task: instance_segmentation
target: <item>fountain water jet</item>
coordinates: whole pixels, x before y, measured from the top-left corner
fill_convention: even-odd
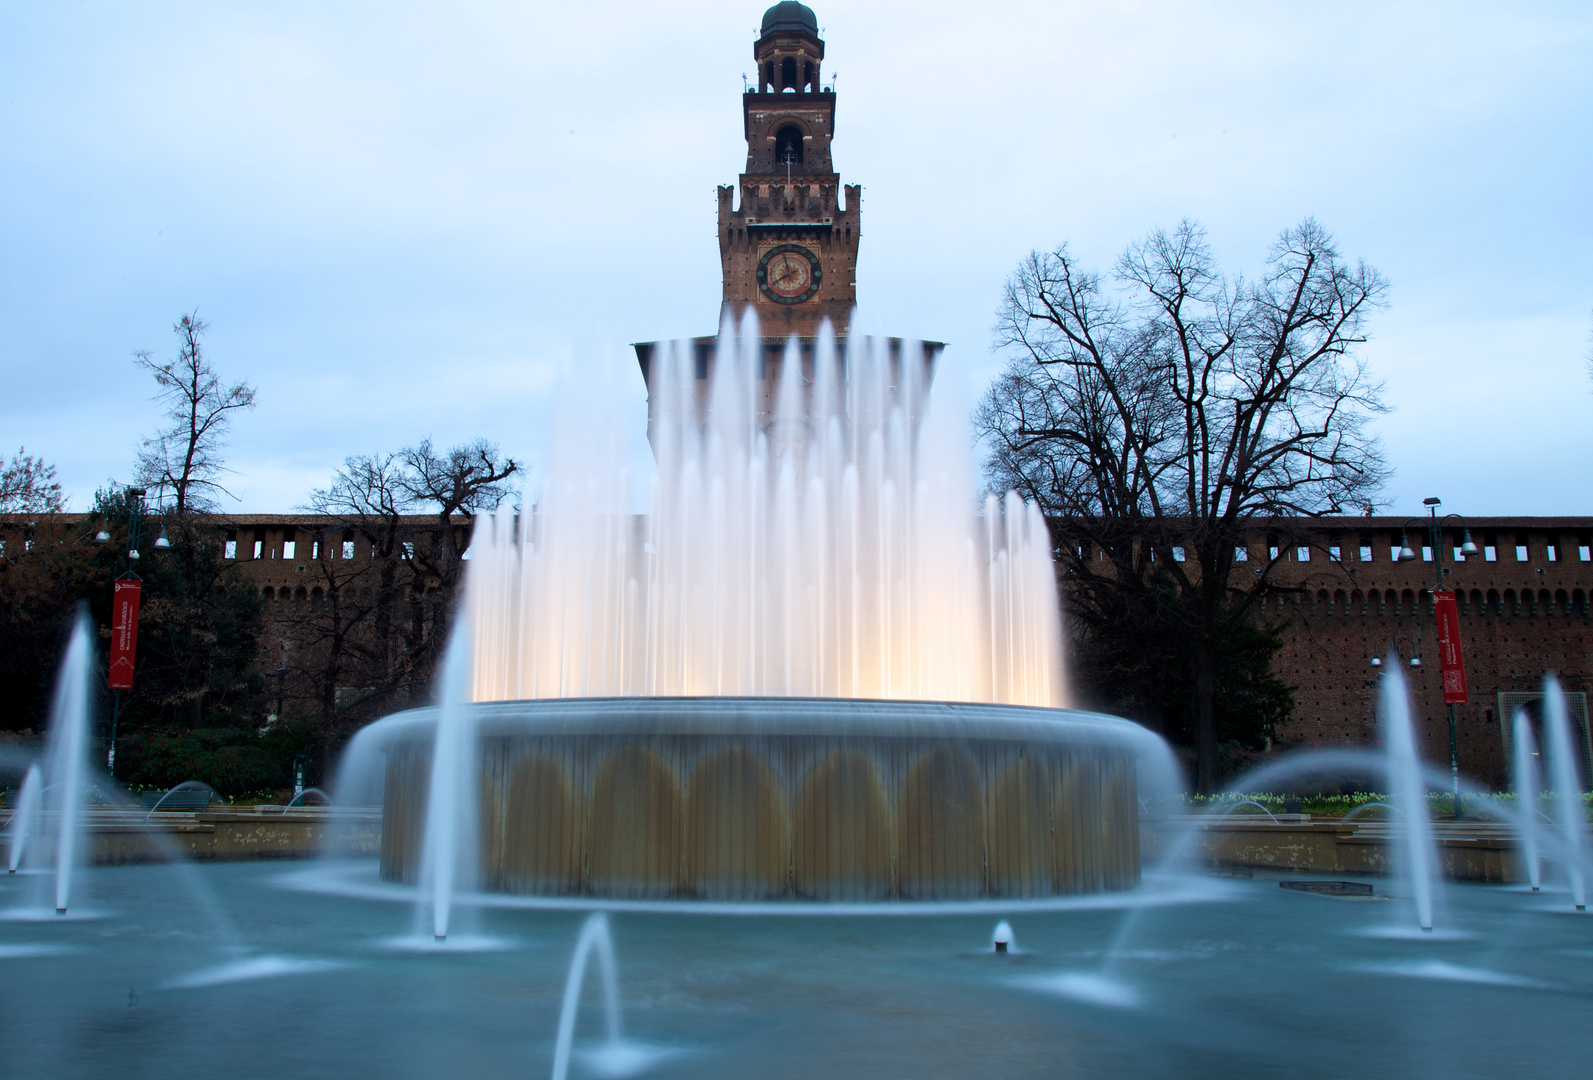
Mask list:
[[[474,888],[479,862],[475,806],[475,734],[467,705],[472,656],[470,627],[463,622],[455,628],[444,657],[430,771],[422,859],[423,897],[429,893],[434,940],[446,940],[456,890]]]
[[[576,1021],[588,958],[594,949],[598,952],[603,988],[608,1041],[610,1050],[618,1050],[622,1040],[622,1024],[615,959],[607,914],[595,913],[587,918],[582,927],[568,974],[560,1016],[551,1080],[566,1080],[569,1064]]]
[[[9,872],[15,874],[21,866],[25,853],[34,832],[37,828],[42,798],[43,778],[37,764],[29,764],[20,792],[19,803],[10,823],[9,854]]]
[[[226,802],[213,787],[204,781],[188,780],[180,783],[166,790],[145,815],[145,822],[150,821],[153,816],[171,797],[179,792],[188,791],[202,791],[207,793],[208,802]]]
[[[1526,711],[1519,709],[1514,718],[1512,729],[1513,755],[1513,777],[1519,812],[1517,826],[1522,844],[1522,854],[1531,890],[1537,893],[1541,884],[1541,870],[1538,839],[1539,826],[1537,804],[1542,785],[1537,763],[1538,750]]]
[[[1566,845],[1566,864],[1573,901],[1577,912],[1586,909],[1584,851],[1587,828],[1577,764],[1581,740],[1577,738],[1558,680],[1552,675],[1547,675],[1544,684],[1544,721],[1548,731],[1556,800],[1559,805],[1559,817]]]
[[[1385,665],[1380,688],[1381,709],[1386,742],[1386,758],[1392,805],[1403,820],[1403,828],[1398,831],[1398,846],[1401,853],[1400,868],[1414,901],[1418,925],[1423,932],[1433,930],[1434,895],[1437,885],[1436,844],[1426,798],[1427,789],[1416,744],[1406,685],[1396,656],[1391,656]]]
[[[58,828],[55,853],[55,912],[65,915],[69,904],[81,832],[91,682],[94,666],[94,629],[85,605],[79,607],[58,679],[52,706],[46,762],[45,810],[53,810]]]

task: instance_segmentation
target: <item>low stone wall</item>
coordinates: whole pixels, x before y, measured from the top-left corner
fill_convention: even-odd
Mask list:
[[[251,813],[215,812],[146,814],[138,811],[102,811],[90,813],[86,822],[88,859],[95,866],[169,861],[180,858],[206,860],[298,859],[319,856],[335,830],[339,848],[353,857],[371,857],[380,853],[381,813],[378,807],[366,810],[340,811],[335,816],[325,811],[302,811]],[[50,860],[52,839],[46,834],[40,859]],[[0,848],[9,856],[8,843],[0,840]]]
[[[1215,866],[1263,868],[1349,876],[1382,875],[1397,872],[1396,836],[1383,824],[1295,821],[1279,822],[1228,819],[1212,823],[1193,817],[1142,820],[1142,847],[1148,861],[1170,850],[1185,828],[1197,829],[1188,857]],[[1509,829],[1486,821],[1473,824],[1440,823],[1434,823],[1441,869],[1450,880],[1501,883],[1526,880]]]

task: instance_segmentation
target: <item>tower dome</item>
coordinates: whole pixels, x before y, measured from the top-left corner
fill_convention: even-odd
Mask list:
[[[765,36],[781,32],[795,32],[818,36],[818,26],[815,14],[811,9],[796,0],[783,0],[768,9],[763,16],[761,34]]]

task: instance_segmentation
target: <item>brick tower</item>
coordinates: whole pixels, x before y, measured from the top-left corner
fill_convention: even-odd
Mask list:
[[[859,233],[861,186],[841,184],[832,159],[837,94],[820,83],[825,49],[813,11],[800,2],[785,0],[766,10],[754,49],[756,80],[744,89],[742,107],[748,158],[738,184],[718,187],[718,234],[722,265],[722,317],[731,316],[737,328],[749,307],[756,312],[761,330],[763,357],[756,374],[760,422],[766,422],[788,341],[797,338],[805,371],[811,372],[819,328],[828,319],[838,342],[845,342],[857,297],[855,272]],[[715,359],[715,337],[692,338],[699,405],[705,407]],[[929,373],[944,346],[939,341],[914,342],[912,350]],[[634,343],[642,375],[651,390],[652,361],[658,342]],[[903,340],[886,338],[893,362],[900,362]],[[654,402],[649,394],[649,433],[654,422]]]
[[[833,89],[820,86],[824,47],[813,11],[794,0],[786,0],[767,9],[754,50],[757,77],[742,96],[744,132],[748,147],[745,170],[739,178],[740,207],[733,206],[737,188],[727,185],[718,188],[718,232],[723,274],[723,303],[738,322],[749,304],[755,309],[765,336],[782,338],[814,336],[826,317],[844,339],[856,297],[855,270],[859,230],[860,185],[842,186],[831,161],[837,99]]]

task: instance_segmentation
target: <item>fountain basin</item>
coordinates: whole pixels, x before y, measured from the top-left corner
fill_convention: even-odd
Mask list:
[[[1116,717],[1068,710],[983,704],[814,698],[628,697],[479,703],[467,707],[479,769],[480,883],[488,890],[523,894],[721,900],[852,901],[1032,897],[1128,889],[1140,880],[1135,760],[1149,733]],[[417,709],[389,718],[381,854],[382,877],[412,883],[419,877],[436,709]]]

